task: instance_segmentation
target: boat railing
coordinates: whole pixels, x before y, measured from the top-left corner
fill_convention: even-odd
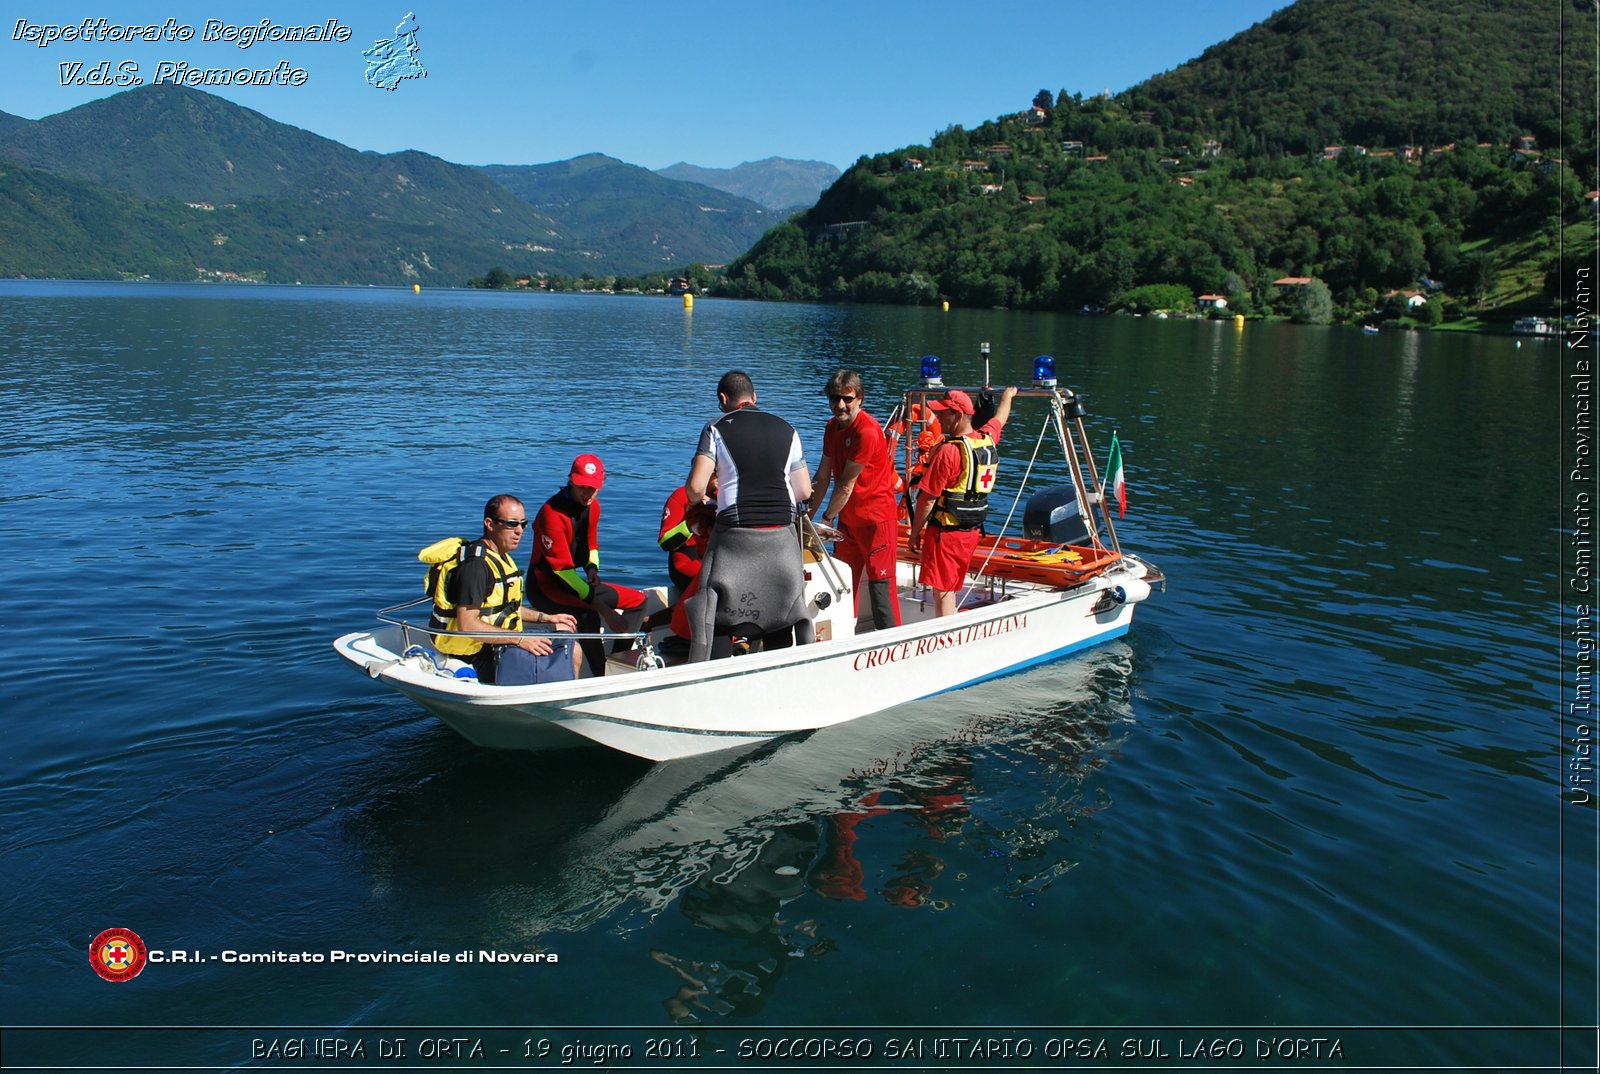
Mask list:
[[[408,602],[379,610],[375,617],[381,622],[401,629],[404,650],[415,644],[431,647],[432,639],[439,636],[460,637],[472,639],[503,639],[506,631],[473,631],[437,629],[424,622],[419,622],[403,617],[399,613],[423,605],[432,606],[432,597],[425,596]],[[595,639],[614,641],[631,638],[640,649],[649,648],[648,632],[642,630],[630,632],[608,631],[587,632],[577,631],[558,631],[543,624],[537,624],[523,630],[523,634],[553,635],[560,641]]]

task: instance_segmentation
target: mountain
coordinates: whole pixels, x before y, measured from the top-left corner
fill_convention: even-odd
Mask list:
[[[732,169],[705,168],[682,162],[658,170],[657,174],[672,179],[703,184],[750,200],[786,215],[813,206],[820,194],[840,176],[839,170],[831,164],[773,157],[760,161],[743,163]]]
[[[116,94],[53,116],[0,130],[0,158],[61,179],[52,189],[74,191],[98,205],[122,205],[128,215],[95,260],[103,267],[114,262],[116,274],[188,279],[220,274],[275,281],[460,284],[512,250],[541,248],[563,272],[582,266],[585,256],[555,223],[472,169],[412,151],[390,154],[363,153],[196,90],[153,85]],[[53,235],[45,229],[20,236],[8,249],[0,274],[43,274]],[[202,236],[198,242],[166,246],[173,212],[187,213]],[[0,181],[0,197],[18,198],[20,189],[40,180],[17,168]]]
[[[772,214],[756,203],[697,183],[677,181],[602,154],[590,154],[559,162],[535,165],[491,165],[480,168],[483,174],[561,226],[588,248],[599,252],[588,271],[619,273],[659,272],[693,262],[724,264],[745,251],[774,222]]]
[[[7,223],[27,230],[0,232],[0,275],[141,276],[175,279],[233,277],[280,282],[422,283],[456,287],[500,264],[519,274],[637,274],[678,268],[692,261],[722,264],[745,250],[773,221],[761,206],[707,187],[670,180],[600,155],[551,165],[469,167],[413,151],[384,154],[361,152],[198,90],[153,85],[122,92],[34,122],[0,112],[0,177],[0,209]],[[81,203],[103,237],[86,247],[73,205]]]
[[[1557,144],[1563,120],[1571,126],[1569,144],[1583,140],[1582,122],[1594,114],[1594,0],[1474,0],[1439,10],[1367,0],[1300,0],[1173,71],[1158,75],[1130,91],[1136,107],[1155,110],[1157,123],[1169,126],[1207,125],[1234,146],[1253,142],[1258,149],[1308,154],[1345,141],[1364,145],[1443,144],[1465,139],[1492,138],[1504,141],[1513,134],[1532,133],[1545,145]]]
[[[1026,108],[972,128],[950,127],[928,142],[858,160],[807,212],[774,228],[728,270],[727,293],[752,297],[934,303],[1045,309],[1185,307],[1202,293],[1227,297],[1229,313],[1293,312],[1308,319],[1367,316],[1393,291],[1429,289],[1428,317],[1550,312],[1561,282],[1575,279],[1560,251],[1594,249],[1596,216],[1583,195],[1596,187],[1595,0],[1484,0],[1423,10],[1378,0],[1300,0],[1190,62],[1111,97],[1040,93]],[[1275,283],[1285,277],[1313,277],[1315,289]]]
[[[4,137],[7,133],[33,122],[24,118],[0,111],[0,137]]]

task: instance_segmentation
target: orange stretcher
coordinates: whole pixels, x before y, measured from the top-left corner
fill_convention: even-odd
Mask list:
[[[1103,547],[1057,544],[1024,538],[994,537],[986,535],[980,537],[969,570],[987,576],[1061,587],[1076,585],[1102,572],[1121,559],[1120,553]],[[899,528],[899,558],[908,562],[918,562],[920,557],[906,548],[909,526],[903,522]]]

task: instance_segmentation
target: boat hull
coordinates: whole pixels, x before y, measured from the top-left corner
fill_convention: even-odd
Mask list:
[[[399,628],[344,635],[334,643],[339,654],[417,702],[470,741],[489,748],[540,750],[595,743],[655,761],[715,752],[840,723],[1057,658],[1126,633],[1143,583],[1147,567],[1130,557],[1125,564],[1069,589],[1010,585],[999,598],[944,619],[916,618],[898,628],[770,652],[652,670],[610,672],[604,677],[523,687],[500,687],[438,676],[425,661],[398,659],[404,648]]]

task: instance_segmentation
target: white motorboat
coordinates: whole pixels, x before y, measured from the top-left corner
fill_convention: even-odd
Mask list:
[[[380,612],[381,628],[339,636],[333,646],[341,656],[420,704],[469,740],[484,747],[537,750],[595,743],[656,761],[720,751],[845,722],[1058,658],[1127,633],[1136,605],[1165,583],[1157,568],[1118,547],[1110,510],[1086,443],[1081,397],[1055,385],[1052,368],[1036,367],[1034,387],[1018,394],[1047,400],[1051,410],[1039,442],[1053,429],[1073,479],[1029,505],[1035,535],[1020,538],[986,537],[980,542],[957,613],[935,618],[933,594],[918,581],[916,557],[901,542],[897,586],[902,626],[857,635],[849,569],[827,552],[808,520],[796,537],[806,543],[806,591],[816,642],[698,663],[673,663],[658,647],[664,633],[636,636],[633,649],[609,659],[603,676],[525,686],[486,685],[454,675],[460,664],[433,651],[425,600]],[[888,422],[900,472],[908,477],[917,463],[916,435],[898,438],[894,431],[946,389],[926,359],[920,386],[909,391]],[[398,613],[420,605],[416,622]]]

